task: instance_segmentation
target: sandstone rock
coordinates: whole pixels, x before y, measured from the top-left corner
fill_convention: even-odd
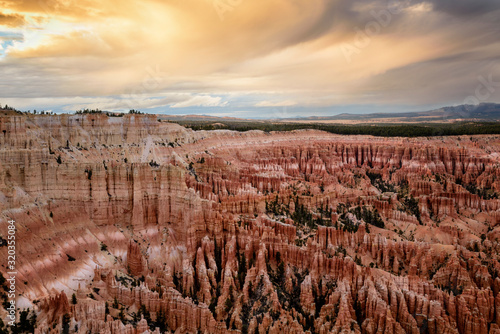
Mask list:
[[[500,201],[481,192],[484,187],[491,195],[500,190],[500,139],[496,136],[455,137],[406,139],[339,136],[316,131],[265,134],[261,132],[191,131],[174,124],[157,121],[155,116],[62,115],[58,116],[0,116],[0,205],[2,212],[0,231],[3,238],[7,234],[6,219],[16,219],[18,240],[23,243],[17,253],[18,289],[24,303],[37,311],[37,333],[60,333],[63,314],[70,314],[72,329],[78,323],[78,333],[236,333],[241,331],[267,333],[345,333],[497,333],[500,327],[500,266],[498,255],[500,251]],[[353,212],[342,214],[340,203],[353,210],[359,205],[379,214],[385,225],[378,228]],[[74,306],[67,298],[74,293],[78,301]],[[6,247],[0,247],[0,255],[6,258]]]

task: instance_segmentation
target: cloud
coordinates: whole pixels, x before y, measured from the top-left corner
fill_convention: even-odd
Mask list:
[[[257,107],[280,107],[293,106],[297,104],[295,101],[288,100],[286,101],[273,102],[269,101],[262,101],[254,105]]]
[[[196,106],[215,107],[222,107],[227,105],[227,102],[222,102],[221,104],[221,97],[215,97],[203,95],[201,96],[195,96],[187,100],[180,102],[171,105],[171,108],[184,108]]]
[[[86,0],[0,0],[0,23],[5,31],[0,34],[0,74],[10,80],[0,83],[0,99],[38,101],[45,103],[55,110],[71,110],[76,107],[123,108],[151,109],[158,108],[222,108],[230,106],[243,110],[268,107],[317,107],[366,103],[385,105],[393,103],[418,104],[459,102],[482,72],[481,61],[498,60],[498,43],[500,2],[496,0],[420,0],[388,2],[384,0],[362,1],[340,0],[260,0],[226,1],[223,13],[210,0],[132,0],[112,1]],[[341,48],[347,44],[353,52],[348,60]],[[35,100],[49,96],[54,102]],[[228,101],[220,96],[233,96]]]
[[[25,21],[23,16],[18,14],[9,14],[1,13],[0,11],[0,26],[14,27],[18,27],[24,25]]]
[[[427,2],[432,4],[435,10],[447,13],[454,16],[467,17],[472,17],[489,13],[500,10],[500,2],[496,0],[431,0]]]
[[[181,93],[170,93],[159,96],[143,95],[129,95],[102,97],[93,96],[91,97],[68,97],[18,98],[10,98],[2,99],[2,102],[16,107],[23,110],[39,110],[58,107],[61,111],[68,112],[72,112],[83,109],[98,109],[106,111],[126,111],[133,109],[144,110],[162,108],[184,108],[196,106],[209,107],[217,107],[226,105],[227,101],[223,102],[221,97],[214,97],[206,95],[196,95]]]

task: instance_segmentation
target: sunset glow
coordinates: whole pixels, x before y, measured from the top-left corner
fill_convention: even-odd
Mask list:
[[[285,114],[289,116],[331,114],[355,112],[423,110],[427,107],[460,104],[473,93],[479,76],[492,75],[492,82],[500,82],[498,59],[500,55],[499,24],[500,2],[493,0],[424,1],[272,0],[125,0],[121,1],[29,0],[2,0],[0,4],[0,72],[5,79],[0,85],[0,103],[7,103],[24,110],[42,108],[59,112],[71,112],[79,108],[96,107],[105,110],[141,109],[147,112],[181,114],[198,113],[218,115],[256,117]],[[482,102],[498,100],[499,93],[495,92]]]

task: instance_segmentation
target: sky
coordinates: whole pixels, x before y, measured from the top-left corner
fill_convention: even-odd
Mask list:
[[[150,113],[173,114],[198,114],[252,118],[275,118],[352,113],[418,111],[453,105],[500,101],[500,0],[143,0],[0,0],[0,102],[24,110],[48,110],[56,112],[72,112],[84,108],[112,111],[135,109]]]

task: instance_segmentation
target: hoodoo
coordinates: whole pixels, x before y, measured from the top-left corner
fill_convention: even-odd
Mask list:
[[[114,118],[101,113],[72,115],[29,115],[0,117],[0,235],[7,240],[9,219],[15,220],[17,241],[16,266],[18,320],[33,328],[34,333],[200,333],[472,333],[500,333],[500,228],[500,136],[464,136],[409,139],[335,135],[313,130],[274,132],[191,131],[173,123],[157,121],[156,116],[132,114]],[[7,259],[9,249],[1,242],[0,258]],[[9,270],[2,262],[0,271],[5,279]],[[4,320],[8,312],[3,304],[0,315]]]

